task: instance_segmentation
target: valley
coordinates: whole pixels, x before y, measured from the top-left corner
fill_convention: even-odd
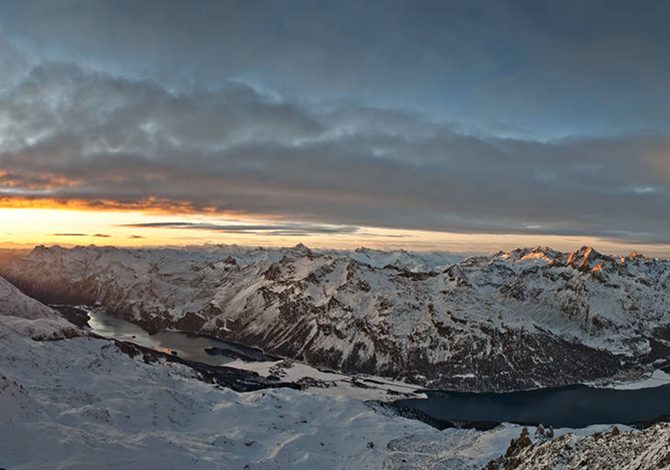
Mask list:
[[[598,383],[639,378],[670,364],[670,262],[636,255],[620,258],[602,255],[587,247],[571,254],[540,247],[484,256],[465,257],[443,254],[417,254],[368,250],[314,252],[303,245],[286,249],[254,249],[229,246],[175,250],[138,250],[85,247],[70,249],[37,247],[29,255],[16,259],[1,273],[25,292],[46,303],[101,305],[110,315],[136,324],[151,333],[173,329],[256,347],[269,354],[348,374],[365,373],[433,389],[483,392],[521,390],[589,382]]]
[[[638,256],[623,258],[606,257],[588,249],[566,255],[539,247],[484,257],[377,252],[371,250],[314,252],[303,246],[273,250],[221,246],[180,250],[39,247],[4,264],[0,293],[0,400],[7,413],[0,420],[0,434],[11,437],[0,444],[0,464],[12,469],[47,468],[54,462],[70,462],[70,468],[100,467],[117,468],[129,459],[142,466],[169,468],[343,468],[416,469],[539,468],[547,462],[580,461],[587,458],[635,469],[641,455],[649,465],[662,465],[668,457],[661,449],[640,454],[646,443],[670,438],[667,403],[666,306],[667,262]],[[35,435],[48,444],[36,462]],[[550,367],[561,367],[564,375],[544,373]]]

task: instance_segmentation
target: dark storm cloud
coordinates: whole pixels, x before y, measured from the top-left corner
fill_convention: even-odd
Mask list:
[[[670,134],[668,130],[670,64],[662,53],[670,49],[663,5],[641,5],[638,11],[612,4],[552,4],[495,2],[490,8],[456,3],[410,4],[391,2],[371,12],[372,6],[302,7],[289,17],[272,1],[263,9],[251,2],[203,4],[161,2],[162,8],[143,2],[105,4],[94,2],[48,4],[43,14],[16,3],[5,18],[18,18],[17,23],[3,23],[9,36],[29,51],[23,55],[9,41],[0,41],[0,57],[13,64],[0,79],[0,196],[83,201],[94,206],[152,205],[285,218],[301,224],[248,229],[283,234],[318,232],[319,227],[375,226],[468,232],[591,235],[621,240],[670,243]],[[438,117],[426,102],[471,113],[462,121],[456,112]],[[585,130],[572,137],[547,138],[557,128]],[[33,27],[24,31],[20,26],[29,18]],[[217,229],[232,231],[239,227],[223,224]]]
[[[41,57],[73,60],[122,75],[154,79],[172,88],[189,89],[218,87],[234,77],[274,89],[293,99],[329,99],[424,110],[450,120],[506,135],[552,137],[568,133],[622,131],[667,126],[670,119],[670,61],[666,60],[670,44],[667,26],[670,19],[670,3],[657,1],[599,0],[588,1],[480,0],[436,1],[412,0],[316,2],[305,0],[274,2],[250,0],[223,1],[119,0],[38,0],[29,2],[6,0],[0,8],[0,26],[19,43]]]

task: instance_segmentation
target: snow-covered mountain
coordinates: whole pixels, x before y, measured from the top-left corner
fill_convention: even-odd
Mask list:
[[[41,340],[50,339],[56,339],[79,335],[77,328],[61,317],[58,313],[34,299],[25,295],[2,277],[0,277],[0,314],[3,329]]]
[[[27,293],[45,301],[103,304],[111,314],[136,322],[150,330],[178,328],[261,347],[264,351],[340,371],[374,373],[430,387],[466,390],[510,390],[623,377],[666,365],[670,354],[670,262],[634,254],[627,257],[605,256],[588,247],[569,254],[541,247],[466,258],[444,254],[387,253],[370,250],[316,252],[300,244],[294,248],[274,250],[219,246],[201,248],[140,250],[88,247],[70,249],[37,247],[28,255],[13,262],[4,274]]]
[[[522,433],[521,426],[503,425],[489,431],[450,429],[441,431],[345,396],[336,397],[284,388],[240,393],[205,382],[198,371],[182,363],[164,360],[149,361],[114,342],[85,335],[84,331],[64,324],[53,310],[26,296],[0,278],[0,467],[16,470],[65,468],[134,469],[154,468],[253,469],[313,468],[346,469],[480,469],[488,463],[502,467],[510,462],[529,468],[570,468],[583,460],[603,463],[600,468],[662,468],[668,461],[667,449],[670,427],[660,424],[643,431],[611,432],[611,426],[594,426],[575,432],[556,430],[556,439],[550,440],[531,428],[528,440],[503,456],[510,440]],[[39,335],[35,337],[34,322],[39,322]]]
[[[400,468],[386,465],[388,441],[415,436],[417,440],[447,440],[439,432],[425,424],[378,411],[355,399],[327,397],[288,389],[269,389],[258,392],[240,393],[205,383],[196,371],[176,362],[164,361],[145,363],[140,357],[132,358],[112,341],[78,335],[83,331],[72,329],[72,337],[64,338],[61,334],[63,327],[52,310],[25,296],[4,280],[0,282],[0,468],[29,469],[77,468],[128,469],[159,468],[165,469],[296,468]],[[32,328],[15,328],[19,319],[25,327],[40,321],[41,338],[34,340]],[[404,462],[412,462],[414,458],[411,451],[404,451]]]

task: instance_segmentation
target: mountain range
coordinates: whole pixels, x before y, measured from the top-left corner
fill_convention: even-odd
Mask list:
[[[652,370],[669,366],[670,346],[670,261],[633,254],[624,257],[604,255],[587,246],[567,254],[545,247],[526,248],[483,256],[463,256],[441,253],[386,252],[367,249],[350,251],[311,250],[302,244],[285,250],[220,246],[181,249],[128,249],[101,247],[39,247],[3,266],[2,274],[29,295],[46,303],[72,303],[104,306],[107,312],[153,331],[172,328],[260,347],[264,352],[347,373],[368,373],[400,380],[428,388],[467,391],[505,391],[639,377]]]

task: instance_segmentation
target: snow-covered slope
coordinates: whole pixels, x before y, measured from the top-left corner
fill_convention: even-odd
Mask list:
[[[666,365],[670,349],[670,262],[633,255],[625,258],[605,256],[586,246],[575,253],[562,253],[542,247],[461,259],[444,254],[385,253],[372,250],[313,252],[301,244],[291,249],[271,250],[221,246],[180,250],[135,250],[87,247],[71,249],[39,247],[11,265],[6,276],[38,299],[102,304],[113,314],[138,323],[150,330],[173,328],[204,333],[261,347],[268,352],[343,371],[373,373],[430,387],[469,390],[506,390],[555,385],[640,374],[645,370]]]
[[[66,468],[137,468],[193,469],[266,468],[380,468],[388,440],[415,432],[438,434],[420,423],[380,414],[356,400],[328,398],[287,389],[240,394],[226,389],[220,389],[193,379],[191,370],[177,364],[148,365],[125,356],[110,342],[88,338],[77,338],[66,341],[35,343],[13,336],[0,341],[0,401],[3,412],[0,416],[0,466],[13,469]],[[368,448],[367,442],[373,442],[376,448]]]
[[[20,318],[26,321],[41,321],[55,333],[61,330],[52,310],[23,295],[3,280],[2,309],[0,316],[0,468],[23,469],[140,469],[151,468],[172,469],[193,468],[214,469],[413,468],[426,458],[412,448],[401,448],[394,442],[439,443],[440,447],[452,448],[451,441],[462,443],[465,438],[457,431],[442,433],[420,422],[398,417],[350,398],[330,397],[287,389],[272,389],[247,393],[239,393],[205,383],[187,366],[173,362],[148,363],[128,356],[111,341],[81,336],[56,341],[34,340],[29,331],[16,329],[5,321],[9,318]],[[471,468],[478,468],[487,457],[494,457],[501,449],[490,445],[475,458],[456,448],[443,461],[446,468],[462,468],[463,457]],[[499,435],[512,435],[519,430],[507,427],[495,431],[493,442],[505,442]],[[7,310],[19,312],[21,317],[4,315]]]
[[[25,295],[3,278],[0,276],[0,323],[5,331],[11,331],[37,339],[54,339],[77,335],[77,329],[50,308],[42,304],[36,300]]]

